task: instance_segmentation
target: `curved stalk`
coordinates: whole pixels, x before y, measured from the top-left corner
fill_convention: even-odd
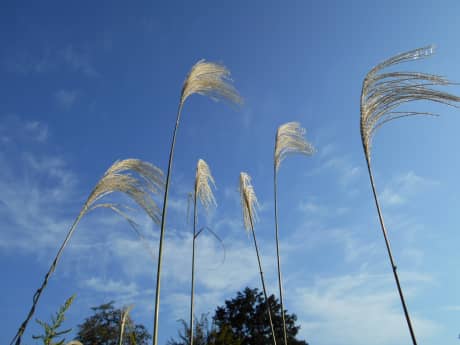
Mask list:
[[[28,323],[32,317],[35,311],[36,306],[38,302],[43,291],[47,285],[50,278],[56,267],[59,260],[62,255],[63,251],[67,245],[77,226],[87,209],[86,204],[78,216],[75,220],[66,236],[53,261],[48,271],[45,276],[40,288],[38,288],[33,297],[33,303],[29,312],[26,318],[21,325],[17,333],[10,343],[10,345],[20,345],[22,336],[26,328]]]
[[[176,137],[177,132],[180,120],[182,108],[182,102],[180,102],[178,109],[175,126],[174,128],[171,145],[169,157],[168,168],[166,179],[164,197],[162,214],[161,223],[159,245],[158,259],[157,270],[156,285],[155,302],[154,317],[153,338],[153,345],[158,345],[158,331],[159,315],[160,299],[161,279],[162,256],[164,236],[166,222],[167,206],[170,178],[172,167]]]
[[[274,170],[274,193],[275,215],[275,231],[276,247],[277,263],[278,277],[278,281],[280,300],[282,318],[283,326],[283,331],[284,345],[287,345],[287,334],[285,316],[284,306],[283,299],[283,288],[282,284],[281,263],[279,247],[278,222],[278,214],[277,191],[277,170],[275,165]]]
[[[197,236],[196,230],[197,216],[197,195],[195,187],[194,204],[194,211],[193,230],[192,253],[192,262],[191,285],[191,291],[190,314],[190,345],[193,345],[194,329],[193,321],[194,321],[193,315],[194,309],[194,294],[195,282],[194,278],[195,264],[195,243]]]
[[[388,236],[380,206],[378,199],[375,185],[372,171],[369,159],[366,154],[366,161],[372,189],[374,199],[377,210],[380,223],[388,254],[392,268],[393,273],[396,284],[406,320],[410,333],[413,345],[417,345],[417,343],[409,314],[404,297],[400,283],[397,271],[397,267],[394,260]]]

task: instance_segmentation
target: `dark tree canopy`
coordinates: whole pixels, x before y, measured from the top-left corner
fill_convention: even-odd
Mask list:
[[[218,307],[212,319],[212,325],[210,325],[206,315],[202,316],[201,319],[195,319],[195,333],[194,344],[199,345],[265,345],[272,344],[271,330],[269,324],[267,312],[263,294],[256,289],[247,288],[242,292],[238,292],[236,297],[230,300],[225,301],[225,305]],[[277,344],[283,345],[283,339],[281,307],[277,299],[272,294],[269,299],[276,336]],[[300,328],[296,323],[297,319],[296,314],[286,314],[286,321],[288,341],[288,345],[308,345],[305,340],[300,340],[296,338]],[[183,331],[179,331],[179,340],[170,340],[167,345],[185,345],[189,344],[189,327],[185,321],[181,321],[183,326]]]
[[[203,314],[199,319],[195,319],[194,324],[194,345],[240,345],[241,341],[234,336],[230,329],[226,328],[222,329],[217,329],[214,323],[210,324],[207,314]],[[190,329],[188,325],[184,320],[180,320],[183,329],[178,332],[179,340],[171,339],[167,342],[167,345],[190,345]]]
[[[85,345],[118,345],[119,339],[121,319],[121,314],[122,310],[114,308],[113,301],[106,304],[91,308],[95,314],[85,319],[85,320],[82,324],[78,325],[77,339]],[[126,324],[125,335],[123,338],[123,345],[148,345],[151,338],[151,336],[143,325],[135,324],[129,316]]]

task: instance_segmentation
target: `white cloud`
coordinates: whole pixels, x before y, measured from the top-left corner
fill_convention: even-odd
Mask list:
[[[311,286],[296,289],[295,294],[296,308],[302,312],[298,313],[301,326],[301,335],[311,343],[337,345],[347,344],[364,345],[372,344],[379,345],[390,345],[407,343],[410,339],[396,290],[390,274],[386,275],[363,273],[351,275],[337,276],[329,278],[317,278]],[[417,312],[412,312],[414,327],[421,343],[441,331],[441,326],[432,321],[419,316]],[[413,287],[412,291],[416,292],[419,285],[430,278],[422,275],[412,275],[405,274],[406,280]],[[411,294],[405,295],[410,298]]]
[[[57,240],[69,226],[70,219],[58,215],[62,213],[66,206],[71,206],[68,202],[73,196],[76,179],[75,175],[67,168],[61,158],[43,155],[36,156],[29,153],[19,156],[17,163],[18,167],[13,168],[6,158],[0,159],[2,166],[0,173],[0,188],[2,192],[0,196],[0,211],[2,222],[2,226],[5,230],[1,232],[0,247],[11,250],[20,249],[30,252],[36,252],[57,245]]]
[[[48,137],[48,127],[42,123],[41,123],[37,121],[29,121],[24,124],[24,129],[27,135],[28,135],[33,139],[39,142],[45,142]]]
[[[362,174],[362,170],[361,166],[356,165],[348,156],[344,155],[338,155],[330,157],[330,152],[326,153],[328,154],[320,155],[321,163],[318,168],[314,169],[307,174],[310,175],[322,174],[326,171],[332,171],[338,176],[337,179],[338,184],[343,188],[346,188],[351,195],[357,192],[351,188],[358,181]],[[334,152],[331,148],[330,151]]]
[[[111,279],[105,280],[98,277],[91,277],[91,278],[84,280],[81,284],[86,287],[91,289],[97,292],[112,293],[123,294],[136,295],[139,293],[139,289],[136,283],[132,282],[128,283],[121,281],[116,281]]]
[[[2,61],[4,69],[10,72],[20,74],[25,76],[31,74],[40,74],[64,68],[81,73],[87,77],[96,77],[100,75],[94,68],[91,57],[87,49],[77,48],[71,45],[64,46],[66,47],[55,49],[44,49],[40,51],[22,51]]]
[[[74,70],[78,72],[82,72],[85,76],[90,77],[94,77],[99,75],[93,66],[91,60],[90,55],[86,52],[80,49],[80,50],[76,49],[73,45],[69,45],[59,52],[59,56],[62,57],[63,61]]]
[[[386,206],[398,206],[406,203],[417,194],[430,187],[437,185],[439,182],[416,175],[413,171],[409,171],[409,172],[399,175],[392,179],[384,188],[380,195],[381,202]]]
[[[22,141],[31,141],[35,142],[44,143],[47,139],[49,134],[47,125],[41,122],[34,120],[25,120],[16,115],[6,115],[0,122],[0,138],[4,144],[18,143]]]
[[[445,306],[441,308],[441,309],[445,311],[460,312],[460,305],[452,305],[450,306]]]
[[[321,206],[316,203],[315,203],[312,201],[304,201],[306,202],[301,202],[299,205],[299,210],[303,212],[307,212],[311,214],[324,214],[326,211],[325,207]]]
[[[58,90],[55,94],[55,98],[58,105],[60,107],[65,110],[69,110],[74,105],[76,101],[78,96],[78,92],[75,90],[68,90],[60,89],[62,90]]]

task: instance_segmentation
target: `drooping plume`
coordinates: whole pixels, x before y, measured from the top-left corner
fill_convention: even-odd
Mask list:
[[[199,60],[192,68],[184,82],[181,95],[180,106],[182,106],[188,97],[195,93],[207,96],[214,100],[225,99],[238,104],[243,102],[242,101],[241,97],[231,83],[230,73],[228,69],[223,65],[211,62],[207,62],[204,60]]]
[[[240,191],[243,214],[243,221],[245,229],[252,235],[258,263],[260,276],[267,310],[267,314],[272,336],[273,345],[277,345],[271,311],[263,273],[261,260],[254,227],[257,217],[258,202],[251,182],[251,178],[246,172],[241,172],[240,175],[239,187]]]
[[[416,115],[436,115],[428,112],[412,111],[395,111],[395,109],[404,103],[421,100],[428,100],[453,106],[455,102],[460,102],[460,97],[435,89],[434,86],[444,86],[452,84],[445,78],[438,75],[414,72],[383,72],[382,70],[391,66],[402,63],[425,58],[433,54],[433,47],[429,46],[402,53],[390,58],[379,64],[369,71],[363,82],[361,97],[361,115],[360,128],[363,145],[367,159],[370,160],[370,155],[373,136],[378,128],[388,122],[398,118]]]
[[[135,231],[136,230],[135,223],[128,215],[121,210],[126,206],[115,203],[99,203],[98,201],[112,193],[119,192],[125,194],[141,207],[155,223],[159,223],[160,219],[159,208],[153,198],[153,195],[161,193],[164,186],[162,171],[151,164],[137,159],[128,159],[126,160],[116,161],[106,172],[93,189],[76,219],[69,230],[54,259],[41,285],[34,294],[30,311],[10,344],[20,345],[22,335],[26,329],[27,325],[34,313],[39,300],[52,274],[55,270],[64,250],[68,244],[80,221],[87,213],[98,208],[106,208],[111,209],[129,221]],[[131,175],[128,171],[136,172],[140,178]]]
[[[201,159],[199,159],[197,164],[195,184],[195,194],[200,201],[204,208],[207,210],[212,206],[218,205],[217,204],[211,188],[212,184],[215,188],[215,182],[209,167],[205,161]]]
[[[315,150],[312,144],[307,141],[305,137],[305,129],[301,127],[298,122],[289,122],[279,126],[277,132],[276,137],[274,157],[275,167],[277,171],[282,161],[290,154],[300,154],[309,155],[313,154]]]
[[[257,216],[258,202],[254,189],[251,183],[251,178],[246,172],[240,172],[240,182],[239,186],[241,198],[241,202],[243,214],[243,218],[244,226],[247,231],[251,231],[253,226],[257,220]]]
[[[454,103],[460,101],[460,97],[438,90],[433,87],[451,85],[449,81],[441,76],[423,73],[411,72],[382,72],[385,68],[398,64],[427,57],[433,53],[433,48],[428,46],[403,53],[388,59],[374,67],[366,76],[363,82],[361,97],[360,132],[372,190],[382,232],[397,289],[413,345],[417,345],[416,337],[399,279],[396,262],[393,255],[388,234],[379,202],[371,166],[371,149],[373,136],[378,129],[386,123],[399,118],[418,115],[434,115],[433,113],[421,111],[395,110],[401,105],[414,101],[430,101],[455,106]]]
[[[274,180],[275,230],[276,254],[277,258],[278,278],[280,301],[282,313],[284,345],[288,345],[286,323],[284,311],[284,303],[281,270],[281,258],[279,245],[278,216],[277,183],[277,173],[282,161],[290,154],[295,154],[312,155],[315,150],[312,144],[307,141],[305,137],[305,129],[301,127],[298,122],[288,122],[278,127],[276,135],[274,155]]]
[[[181,116],[183,106],[187,98],[193,94],[200,94],[209,97],[214,100],[225,99],[231,102],[242,103],[242,100],[237,91],[231,83],[230,72],[222,65],[215,63],[200,60],[193,66],[184,82],[181,92],[181,95],[171,142],[166,179],[164,196],[163,209],[161,220],[159,245],[158,254],[158,262],[156,274],[155,305],[154,310],[153,345],[158,345],[159,321],[159,315],[161,288],[161,275],[164,235],[166,226],[166,222],[169,188],[173,161],[176,138]]]
[[[160,209],[152,198],[152,194],[157,195],[163,191],[164,187],[163,173],[160,169],[147,162],[136,159],[128,159],[117,161],[109,168],[93,190],[85,204],[84,213],[98,207],[117,208],[115,204],[105,204],[99,205],[95,203],[110,193],[119,192],[124,193],[136,202],[147,214],[155,223],[160,224]],[[135,171],[142,179],[137,178],[126,172],[128,171]]]

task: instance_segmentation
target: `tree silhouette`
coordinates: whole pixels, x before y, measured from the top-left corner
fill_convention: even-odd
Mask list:
[[[242,292],[238,292],[235,298],[225,301],[224,305],[217,308],[210,324],[207,315],[202,315],[200,320],[196,320],[194,330],[194,345],[265,345],[270,343],[272,339],[271,331],[264,298],[263,294],[256,289],[245,288]],[[307,341],[296,339],[300,326],[296,324],[297,318],[295,314],[288,314],[285,310],[285,316],[288,345],[308,345]],[[281,305],[272,294],[268,299],[273,314],[272,315],[277,341],[282,342],[283,336],[283,323],[281,311]],[[189,338],[190,331],[189,326],[185,321],[181,320],[183,330],[178,332],[179,339],[171,339],[166,345],[187,345],[190,343]]]

